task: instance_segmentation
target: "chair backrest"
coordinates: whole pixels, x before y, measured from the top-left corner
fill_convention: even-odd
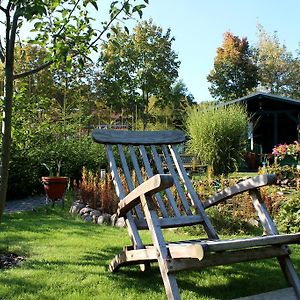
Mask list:
[[[94,141],[105,145],[106,152],[117,194],[120,199],[122,199],[137,186],[154,175],[167,173],[172,175],[174,180],[174,186],[162,193],[156,193],[154,197],[154,201],[160,220],[161,226],[165,228],[178,227],[197,224],[203,224],[205,230],[209,238],[217,239],[218,237],[205,212],[202,204],[198,197],[186,172],[177,149],[177,145],[185,142],[185,134],[179,130],[159,131],[135,131],[107,130],[95,129],[92,134]],[[141,208],[139,205],[135,207],[133,212],[127,215],[130,226],[136,226],[137,229],[146,229],[147,225]]]

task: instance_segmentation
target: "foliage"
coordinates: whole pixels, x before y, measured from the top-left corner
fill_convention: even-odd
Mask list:
[[[267,92],[284,96],[299,98],[300,96],[299,81],[300,80],[299,73],[300,62],[299,57],[294,57],[292,53],[287,50],[285,44],[281,44],[276,32],[272,35],[268,34],[264,29],[262,25],[258,24],[258,42],[256,48],[256,59],[259,70],[259,88]]]
[[[227,174],[232,171],[234,171],[236,166],[242,158],[244,150],[246,146],[247,136],[247,127],[249,120],[245,108],[235,105],[229,105],[231,106],[213,107],[213,106],[206,110],[199,111],[196,106],[189,113],[187,123],[187,129],[190,139],[188,146],[190,152],[199,157],[202,163],[210,165],[213,169],[216,175],[222,173]]]
[[[259,170],[259,174],[276,174],[277,182],[279,185],[293,188],[297,187],[297,181],[296,183],[297,178],[300,178],[300,171],[294,166],[286,165],[282,165],[275,163],[274,164],[265,166]]]
[[[297,191],[299,192],[293,194],[287,195],[285,200],[281,205],[279,214],[276,219],[278,226],[278,228],[280,232],[291,233],[298,233],[300,230],[300,191]]]
[[[211,83],[209,90],[212,96],[222,101],[227,101],[245,96],[257,86],[258,82],[258,72],[257,67],[253,59],[253,54],[246,37],[241,39],[229,32],[225,32],[222,46],[217,49],[217,53],[214,62],[214,68],[207,77],[207,81]]]
[[[179,61],[177,59],[177,54],[171,49],[174,38],[170,36],[170,28],[164,34],[162,28],[153,24],[152,20],[137,23],[130,35],[126,30],[122,31],[119,27],[112,28],[111,36],[107,43],[103,44],[102,53],[100,60],[100,67],[98,91],[103,101],[108,105],[112,106],[114,111],[131,113],[132,117],[138,113],[143,120],[145,129],[147,125],[149,116],[149,100],[154,94],[157,100],[156,105],[163,107],[170,101],[172,101],[171,94],[172,86],[178,76]]]
[[[73,136],[66,140],[58,140],[55,135],[48,132],[48,142],[40,141],[40,135],[26,140],[26,148],[14,146],[12,151],[11,160],[8,195],[9,198],[29,195],[41,191],[42,187],[40,181],[40,177],[48,174],[42,164],[44,163],[53,169],[57,166],[58,161],[61,161],[61,168],[60,175],[69,177],[71,181],[80,179],[82,166],[86,166],[90,170],[95,170],[99,164],[99,156],[102,163],[102,167],[106,166],[105,154],[103,147],[93,142],[89,136]]]

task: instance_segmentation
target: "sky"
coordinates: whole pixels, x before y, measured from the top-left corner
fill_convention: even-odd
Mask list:
[[[300,0],[253,0],[249,1],[235,0],[149,0],[149,4],[144,10],[143,19],[147,19],[152,18],[155,24],[161,26],[164,30],[171,29],[171,35],[175,37],[175,41],[173,44],[173,50],[178,54],[178,58],[181,62],[179,75],[197,102],[208,100],[212,99],[208,90],[209,85],[206,78],[209,73],[213,68],[213,64],[217,48],[222,45],[223,37],[223,32],[229,31],[240,37],[247,37],[250,44],[254,45],[257,41],[257,23],[261,24],[267,32],[271,34],[276,30],[280,41],[286,44],[287,50],[296,54],[296,50],[299,49],[300,35]]]

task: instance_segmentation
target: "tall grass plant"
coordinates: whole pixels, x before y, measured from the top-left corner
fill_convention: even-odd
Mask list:
[[[244,107],[237,105],[229,105],[231,106],[216,107],[212,106],[204,110],[200,110],[196,107],[189,111],[187,122],[187,128],[190,139],[188,146],[190,152],[200,158],[201,162],[212,167],[215,174],[227,174],[235,170],[243,158],[243,153],[246,147],[247,139],[247,127],[250,120]]]

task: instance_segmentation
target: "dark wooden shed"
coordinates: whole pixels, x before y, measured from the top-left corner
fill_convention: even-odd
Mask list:
[[[246,105],[247,110],[253,121],[253,132],[249,134],[254,146],[259,146],[260,152],[265,153],[271,153],[274,146],[275,145],[283,143],[292,143],[296,140],[299,140],[300,120],[300,100],[293,99],[265,93],[259,92],[228,102],[224,105],[229,105],[235,103],[240,103]]]

